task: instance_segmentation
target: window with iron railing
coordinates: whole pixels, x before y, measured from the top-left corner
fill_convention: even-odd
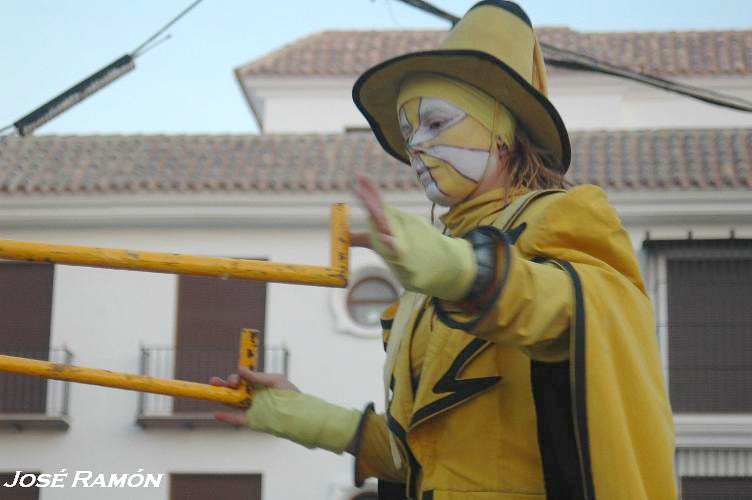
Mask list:
[[[223,376],[235,371],[237,364],[240,332],[246,327],[260,331],[260,351],[256,369],[263,370],[264,362],[264,339],[266,308],[266,282],[236,279],[220,279],[196,276],[180,276],[178,280],[176,348],[174,352],[174,376],[179,379],[201,382],[206,382],[211,375]],[[173,412],[209,412],[217,409],[217,405],[193,400],[177,398],[174,405]]]
[[[36,429],[68,430],[70,424],[69,417],[70,382],[0,372],[0,428],[19,430]],[[4,351],[3,354],[31,359],[46,360],[63,364],[72,364],[73,354],[66,348],[54,348],[47,351],[34,351],[13,349]]]
[[[71,363],[72,355],[66,348],[50,349],[50,337],[54,266],[48,264],[5,262],[0,262],[0,354],[64,363]],[[68,428],[68,399],[69,383],[49,380],[30,376],[0,373],[0,427],[18,430],[33,428],[47,428],[64,430]]]

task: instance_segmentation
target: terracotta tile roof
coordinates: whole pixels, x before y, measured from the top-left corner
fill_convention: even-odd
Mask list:
[[[561,48],[579,52],[617,65],[629,67],[634,70],[662,76],[727,76],[752,74],[752,30],[728,31],[645,32],[579,32],[566,28],[554,27],[537,29],[540,40]],[[237,69],[239,75],[290,76],[354,76],[383,60],[408,52],[434,49],[448,33],[443,31],[329,31],[317,33],[298,40]]]
[[[0,137],[0,195],[137,194],[220,192],[337,192],[346,190],[357,168],[372,174],[386,191],[406,191],[419,189],[411,170],[385,154],[369,132],[325,135],[70,136]],[[709,130],[615,131],[573,133],[573,160],[569,178],[576,183],[595,183],[611,191],[645,190],[752,189],[752,129],[715,129]]]

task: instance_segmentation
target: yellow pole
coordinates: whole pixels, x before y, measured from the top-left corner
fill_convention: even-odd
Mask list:
[[[347,223],[348,206],[336,203],[332,208],[331,241],[331,267],[291,264],[263,261],[130,250],[54,244],[9,240],[0,240],[0,258],[15,260],[95,267],[193,275],[197,275],[310,285],[334,287],[347,287],[348,269],[349,233]]]
[[[106,370],[88,368],[4,355],[0,355],[0,371],[45,378],[118,388],[122,389],[218,402],[240,407],[248,407],[252,396],[252,390],[244,383],[237,389],[233,389],[186,381],[170,379],[164,379],[132,374],[113,372]],[[252,329],[243,329],[240,337],[239,364],[255,371],[257,363],[259,344],[259,331]]]
[[[344,204],[337,204],[332,206],[332,212],[330,230],[330,249],[331,253],[330,262],[330,267],[338,271],[342,276],[348,276],[349,262],[350,234],[348,225],[349,215],[349,207]]]
[[[70,365],[3,355],[0,355],[0,371],[45,378],[89,384],[180,397],[219,402],[240,407],[247,407],[250,401],[250,395],[244,390],[235,390],[224,387],[216,387],[211,385],[179,380],[165,379],[98,369],[87,368]]]
[[[247,328],[242,330],[240,338],[239,359],[239,365],[254,371],[257,367],[257,363],[259,346],[259,331]],[[252,388],[242,379],[240,379],[239,391],[246,394],[249,399],[252,399]]]

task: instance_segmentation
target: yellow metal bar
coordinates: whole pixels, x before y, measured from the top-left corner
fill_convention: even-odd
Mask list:
[[[0,355],[0,371],[45,378],[89,384],[180,397],[219,402],[240,407],[248,407],[250,400],[249,394],[244,390],[238,390],[179,380],[164,379],[132,374],[113,372],[106,370],[88,368],[3,355]]]
[[[259,347],[259,331],[252,329],[243,329],[240,337],[239,360],[239,366],[243,366],[253,371],[257,366],[257,362]],[[252,390],[242,378],[238,390],[248,395],[249,400],[252,399]]]
[[[0,240],[0,258],[6,259],[82,266],[207,276],[333,287],[347,287],[349,242],[348,217],[348,207],[342,203],[332,206],[331,241],[331,267],[302,265],[240,259],[142,251],[54,244],[9,240]]]
[[[332,211],[330,231],[330,252],[331,250],[330,265],[331,268],[337,270],[344,276],[348,276],[349,262],[350,234],[348,225],[349,215],[349,207],[344,204],[337,204],[332,207]]]

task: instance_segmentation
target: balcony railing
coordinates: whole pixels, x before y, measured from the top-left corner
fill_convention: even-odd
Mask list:
[[[169,347],[142,347],[140,374],[153,377],[185,380],[207,384],[211,376],[223,377],[236,371],[238,354],[237,350],[219,349],[188,349]],[[228,409],[217,403],[146,393],[139,393],[139,405],[137,423],[143,427],[212,427],[218,425],[211,414],[217,410]],[[288,374],[289,352],[285,347],[269,347],[260,352],[258,369],[263,372]]]
[[[35,429],[67,430],[69,426],[69,406],[70,382],[0,372],[0,429],[12,429],[16,430]],[[66,347],[53,348],[48,351],[38,351],[14,349],[4,349],[1,354],[41,360],[48,360],[56,363],[71,364],[74,356]]]

